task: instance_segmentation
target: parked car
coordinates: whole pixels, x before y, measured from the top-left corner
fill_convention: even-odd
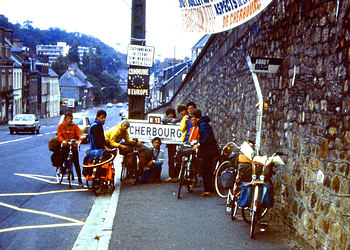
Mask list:
[[[124,106],[123,103],[117,103],[116,106],[119,107],[123,107]]]
[[[113,104],[111,103],[107,103],[106,107],[108,108],[112,108],[113,106]]]
[[[90,122],[88,117],[82,114],[77,113],[73,113],[73,123],[76,123],[81,130],[82,132],[82,136],[81,138],[83,143],[88,143],[89,141],[89,133],[88,133],[90,125]],[[60,118],[59,124],[61,124],[64,120],[64,116],[63,114]]]
[[[9,121],[8,124],[10,132],[10,134],[12,134],[16,132],[32,132],[34,135],[35,131],[38,134],[41,126],[39,121],[37,117],[33,114],[17,114],[12,121]]]

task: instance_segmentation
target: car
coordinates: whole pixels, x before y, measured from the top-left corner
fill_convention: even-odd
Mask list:
[[[123,107],[124,106],[123,103],[118,103],[117,102],[116,107]]]
[[[34,135],[35,131],[38,135],[41,126],[39,121],[35,114],[16,114],[13,120],[8,122],[8,126],[10,131],[10,134],[21,132],[32,132]]]
[[[76,123],[82,132],[82,134],[81,138],[83,143],[88,143],[89,141],[89,132],[90,122],[88,117],[83,114],[75,113],[73,113],[73,123]],[[59,124],[61,124],[64,120],[64,116],[63,114],[60,118]]]
[[[119,113],[119,114],[122,118],[122,120],[127,119],[128,119],[128,113],[129,113],[128,109],[121,109]]]
[[[111,103],[107,103],[106,107],[108,108],[112,108],[113,106],[113,104]]]

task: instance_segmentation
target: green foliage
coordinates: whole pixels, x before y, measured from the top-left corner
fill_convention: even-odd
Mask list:
[[[80,59],[78,51],[78,43],[75,41],[74,41],[68,52],[68,53],[67,57],[69,62],[72,63],[77,63],[79,66],[80,62]]]
[[[65,73],[67,69],[67,65],[69,64],[68,58],[60,55],[56,60],[51,66],[51,67],[58,75],[60,77]]]

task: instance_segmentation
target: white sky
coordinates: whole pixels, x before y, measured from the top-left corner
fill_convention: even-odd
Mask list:
[[[131,6],[132,0],[61,0],[57,1],[47,0],[24,0],[8,1],[2,1],[0,13],[7,17],[11,23],[15,24],[18,22],[21,24],[27,20],[33,21],[32,26],[41,29],[47,29],[51,27],[56,27],[71,32],[79,32],[87,35],[91,35],[122,52],[126,53],[127,46],[130,42],[131,26]],[[191,57],[191,47],[204,35],[193,33],[183,32],[180,8],[178,6],[178,0],[146,0],[146,45],[155,47],[155,59],[161,59],[168,57],[174,57],[174,50],[176,59],[182,59],[186,56]]]

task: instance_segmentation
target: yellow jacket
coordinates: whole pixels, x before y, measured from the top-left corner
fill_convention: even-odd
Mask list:
[[[133,141],[130,138],[127,129],[125,132],[121,130],[121,125],[117,125],[117,126],[111,128],[104,133],[105,137],[106,144],[111,146],[114,147],[118,148],[120,144],[119,142],[123,140],[131,142]]]
[[[187,128],[187,120],[189,116],[187,115],[186,115],[181,119],[180,126],[180,130],[182,133],[182,138],[181,136],[182,141],[184,141],[186,136]]]

